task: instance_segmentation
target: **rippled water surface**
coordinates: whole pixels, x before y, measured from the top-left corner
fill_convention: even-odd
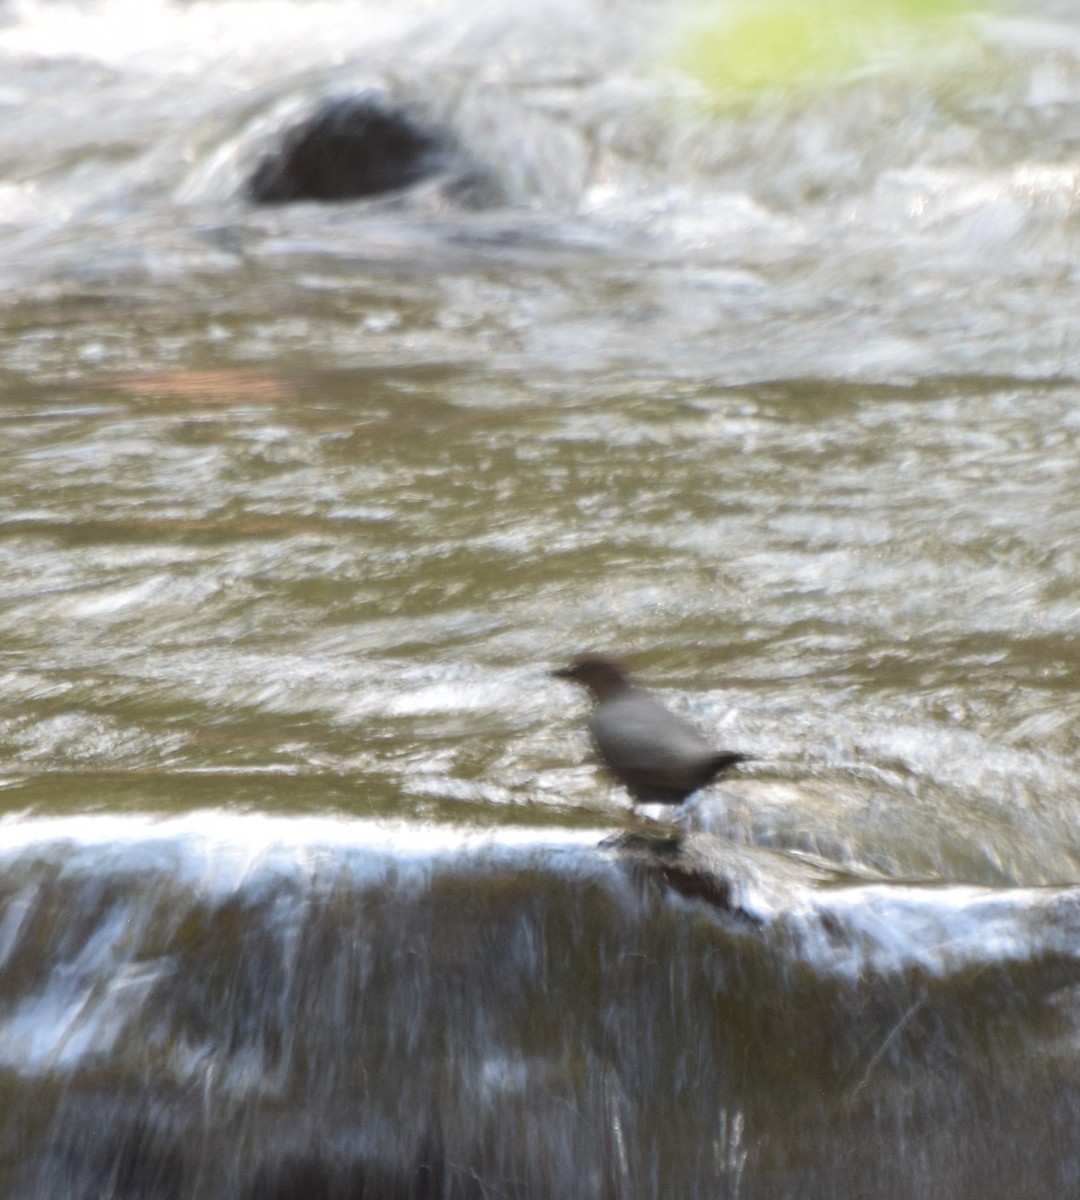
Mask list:
[[[891,54],[822,92],[710,109],[675,68],[680,14],[644,3],[526,7],[259,2],[182,5],[21,0],[0,13],[0,849],[6,865],[0,932],[0,1097],[13,1114],[3,1150],[25,1165],[0,1183],[27,1196],[361,1196],[358,1162],[388,1195],[471,1197],[463,1179],[519,1196],[612,1196],[1067,1196],[1075,1191],[1075,894],[1080,877],[1080,381],[1079,27],[1069,6],[972,14],[916,63]],[[642,818],[596,768],[584,737],[585,700],[547,672],[585,648],[614,652],[719,744],[756,757],[686,818],[759,870],[762,897],[745,922],[641,884],[600,841]],[[499,205],[468,208],[435,183],[385,200],[258,209],[243,201],[243,179],[286,127],[323,97],[375,89],[446,127],[498,185]],[[99,1101],[115,1140],[88,1154]],[[234,1163],[207,1129],[216,1122],[243,1148]]]
[[[762,759],[737,789],[760,832],[789,841],[854,839],[856,857],[967,881],[1065,882],[1075,874],[1077,572],[1073,464],[1080,434],[1071,387],[953,379],[893,386],[799,380],[747,386],[623,377],[555,382],[447,364],[332,372],[195,372],[18,389],[5,414],[3,597],[7,622],[2,740],[8,807],[166,806],[214,802],[347,812],[450,813],[468,820],[505,807],[618,809],[625,803],[582,762],[581,704],[545,670],[585,646],[619,650],[717,737]]]

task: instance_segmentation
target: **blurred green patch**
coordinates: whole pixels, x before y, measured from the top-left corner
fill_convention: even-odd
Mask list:
[[[914,66],[928,48],[963,38],[968,32],[960,16],[973,11],[974,5],[956,0],[718,0],[701,8],[676,52],[677,68],[704,86],[708,94],[722,105],[765,92],[828,86],[883,60],[908,59]]]

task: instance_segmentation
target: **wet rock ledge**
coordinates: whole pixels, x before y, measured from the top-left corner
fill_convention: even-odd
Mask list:
[[[718,910],[755,923],[761,922],[760,901],[765,894],[776,900],[783,894],[825,882],[840,882],[839,874],[760,846],[737,844],[707,832],[660,830],[653,832],[624,832],[604,842],[604,849],[614,853],[636,873],[684,897],[700,900]]]

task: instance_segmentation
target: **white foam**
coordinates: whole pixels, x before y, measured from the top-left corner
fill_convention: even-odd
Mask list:
[[[53,853],[63,848],[66,869],[100,869],[108,863],[120,867],[172,869],[189,880],[196,875],[205,887],[236,888],[256,867],[282,871],[307,870],[330,854],[356,865],[383,866],[388,858],[401,865],[425,863],[462,856],[486,856],[527,851],[542,853],[593,847],[610,831],[598,829],[537,829],[522,825],[485,828],[334,816],[287,816],[204,809],[177,815],[88,813],[57,816],[8,815],[0,820],[0,862],[35,853]]]
[[[220,4],[178,5],[156,0],[106,0],[90,5],[67,1],[15,0],[10,9],[12,18],[0,31],[0,49],[16,54],[58,58],[92,59],[115,68],[136,66],[142,71],[185,76],[197,75],[210,63],[226,58],[250,61],[284,52],[290,44],[312,60],[333,61],[343,46],[361,46],[402,31],[406,23],[424,11],[424,4],[371,3],[352,5],[336,0],[311,0],[299,6],[287,0],[259,0],[254,9],[249,0],[223,0]]]
[[[996,889],[964,885],[909,886],[893,884],[877,884],[824,890],[806,895],[806,903],[779,915],[780,924],[794,939],[799,956],[824,973],[856,978],[869,974],[881,975],[917,968],[941,977],[974,964],[1027,962],[1051,952],[1080,956],[1080,910],[1076,889],[1024,888]]]

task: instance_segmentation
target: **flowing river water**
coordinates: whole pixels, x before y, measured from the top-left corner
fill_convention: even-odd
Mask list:
[[[1080,20],[1064,2],[971,13],[918,58],[883,55],[834,88],[709,107],[678,72],[679,9],[629,0],[376,3],[372,0],[4,0],[0,29],[0,1195],[18,1200],[473,1200],[1073,1198],[1080,1186]],[[679,893],[626,864],[611,835],[651,825],[597,769],[584,736],[585,699],[547,673],[581,650],[612,651],[718,744],[756,757],[681,818],[748,872],[737,912]],[[243,181],[284,128],[324,97],[377,91],[435,119],[481,165],[497,199],[467,204],[436,184],[369,202],[251,205]]]

